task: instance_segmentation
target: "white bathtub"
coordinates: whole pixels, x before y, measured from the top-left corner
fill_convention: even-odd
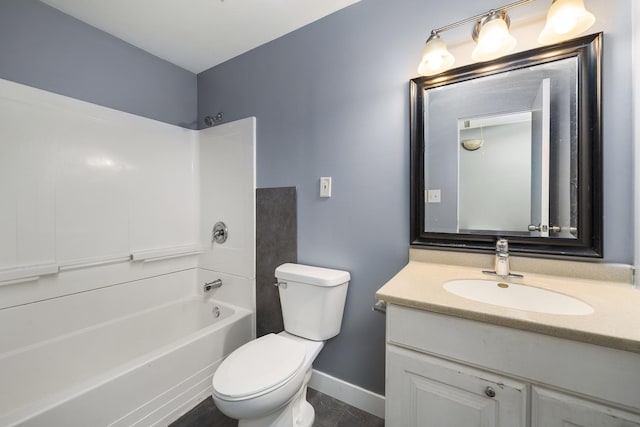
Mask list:
[[[216,367],[227,354],[252,338],[252,311],[215,301],[215,290],[206,296],[197,288],[195,271],[190,270],[7,309],[0,310],[0,426],[97,426],[166,425],[210,394],[211,378]]]

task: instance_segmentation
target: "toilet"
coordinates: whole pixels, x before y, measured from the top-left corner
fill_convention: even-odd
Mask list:
[[[315,417],[314,409],[306,400],[307,385],[311,376],[312,364],[324,345],[324,341],[337,335],[340,331],[350,273],[343,271],[291,263],[278,266],[275,272],[282,311],[285,331],[278,334],[269,334],[249,342],[235,350],[220,364],[213,377],[212,384],[213,388],[212,395],[217,408],[228,416],[239,420],[238,427],[311,427]]]

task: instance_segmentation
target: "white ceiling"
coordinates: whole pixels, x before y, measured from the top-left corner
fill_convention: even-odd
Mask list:
[[[192,72],[198,73],[306,25],[361,0],[40,0],[47,4],[90,25],[100,29],[129,43]]]

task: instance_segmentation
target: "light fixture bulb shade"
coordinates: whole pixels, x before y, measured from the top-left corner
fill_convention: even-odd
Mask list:
[[[461,145],[465,150],[470,151],[475,151],[479,149],[483,146],[484,142],[484,139],[478,138],[474,138],[476,139],[469,139],[463,140],[461,141]]]
[[[585,31],[593,25],[595,21],[595,16],[584,8],[584,0],[555,0],[549,9],[545,26],[538,38],[538,42],[545,45],[555,43],[569,39],[578,35]]]
[[[472,59],[475,61],[488,61],[498,58],[511,52],[515,48],[517,41],[509,32],[507,24],[503,18],[495,18],[483,23],[479,32],[476,46],[472,53]]]
[[[431,36],[427,42],[422,52],[422,58],[418,68],[418,74],[426,76],[437,74],[451,68],[455,61],[454,57],[448,50],[443,40],[438,36]]]

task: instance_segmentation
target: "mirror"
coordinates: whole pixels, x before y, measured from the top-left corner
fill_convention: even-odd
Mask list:
[[[459,68],[434,76],[415,78],[411,82],[411,244],[415,246],[433,246],[474,250],[493,249],[497,237],[509,238],[512,252],[521,252],[594,257],[602,257],[602,238],[600,65],[602,34],[596,34],[482,63]]]

